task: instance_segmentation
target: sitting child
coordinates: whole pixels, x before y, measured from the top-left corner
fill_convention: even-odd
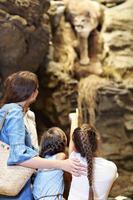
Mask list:
[[[72,180],[70,189],[69,194],[68,200],[107,200],[109,193],[113,183],[117,177],[118,176],[117,172],[117,168],[115,164],[111,161],[109,161],[103,158],[98,156],[98,143],[99,137],[96,132],[95,128],[87,124],[83,124],[82,126],[75,129],[73,128],[77,127],[77,122],[78,116],[74,113],[70,115],[71,121],[71,127],[70,144],[69,148],[70,158],[75,158],[79,159],[81,163],[86,164],[87,168],[87,172],[86,176],[81,175],[83,176],[78,177],[72,176]]]
[[[38,169],[37,175],[34,182],[33,187],[33,195],[35,200],[61,200],[63,199],[64,185],[63,176],[63,172],[62,170],[54,169],[40,169],[39,171]],[[66,135],[65,134],[61,129],[57,127],[52,127],[54,128],[51,128],[43,134],[41,141],[40,148],[40,156],[45,159],[52,160],[58,159],[62,160],[65,159],[66,155],[65,154],[65,150],[67,143]]]

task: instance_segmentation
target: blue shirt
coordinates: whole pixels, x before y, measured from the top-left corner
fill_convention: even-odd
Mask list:
[[[38,169],[37,175],[34,182],[33,187],[33,195],[35,200],[37,199],[44,200],[42,199],[51,200],[55,200],[60,199],[58,200],[63,200],[64,184],[63,176],[63,172],[62,170],[54,169],[40,169],[39,171]],[[54,156],[48,156],[43,159],[54,160],[56,159],[56,155],[52,155]],[[58,194],[62,194],[58,196],[57,196]]]
[[[24,124],[24,118],[23,120],[24,115],[22,107],[16,103],[8,103],[10,104],[5,104],[0,110],[0,121],[2,121],[5,114],[6,113],[8,112],[4,125],[1,131],[0,132],[0,140],[10,145],[10,154],[8,160],[8,165],[12,165],[20,163],[30,159],[38,155],[37,151],[33,150],[32,147],[30,135],[28,133]]]

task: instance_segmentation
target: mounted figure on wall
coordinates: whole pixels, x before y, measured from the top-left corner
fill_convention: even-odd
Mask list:
[[[78,42],[77,49],[77,50],[79,54],[79,62],[81,66],[86,66],[91,65],[91,61],[97,65],[97,67],[96,72],[94,68],[94,72],[100,74],[102,71],[100,61],[99,57],[98,59],[99,37],[98,31],[97,29],[100,23],[102,16],[102,10],[101,6],[98,2],[89,0],[81,0],[83,1],[77,0],[66,0],[66,15],[68,20],[71,24],[76,34]]]

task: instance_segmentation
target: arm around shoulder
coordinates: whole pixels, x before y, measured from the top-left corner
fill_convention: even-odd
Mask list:
[[[59,169],[66,171],[74,175],[75,176],[79,176],[85,173],[86,171],[86,166],[82,165],[78,160],[74,159],[57,160],[46,160],[40,157],[37,156],[20,164],[22,166],[36,169],[40,168],[41,169],[45,168],[50,169],[52,168]]]

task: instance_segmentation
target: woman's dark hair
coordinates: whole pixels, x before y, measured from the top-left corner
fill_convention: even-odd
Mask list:
[[[89,183],[89,200],[94,200],[93,183],[93,159],[95,155],[98,148],[98,144],[96,131],[95,128],[90,125],[86,124],[83,124],[82,126],[75,129],[73,133],[73,138],[72,138],[76,149],[81,155],[81,156],[86,158],[87,162],[87,167],[88,167],[87,171],[87,175]]]
[[[59,128],[57,127],[52,127],[54,128],[50,128],[48,131],[44,132],[44,133],[41,139],[40,148],[40,156],[44,158],[47,155],[51,156],[58,153],[63,152],[65,152],[66,144],[67,146],[67,141],[65,133]]]
[[[28,71],[20,71],[15,73],[14,73],[7,77],[7,79],[5,81],[5,90],[4,94],[3,99],[2,99],[0,104],[1,106],[6,103],[15,103],[24,101],[28,99],[31,95],[38,87],[38,80],[37,76],[33,73]]]

